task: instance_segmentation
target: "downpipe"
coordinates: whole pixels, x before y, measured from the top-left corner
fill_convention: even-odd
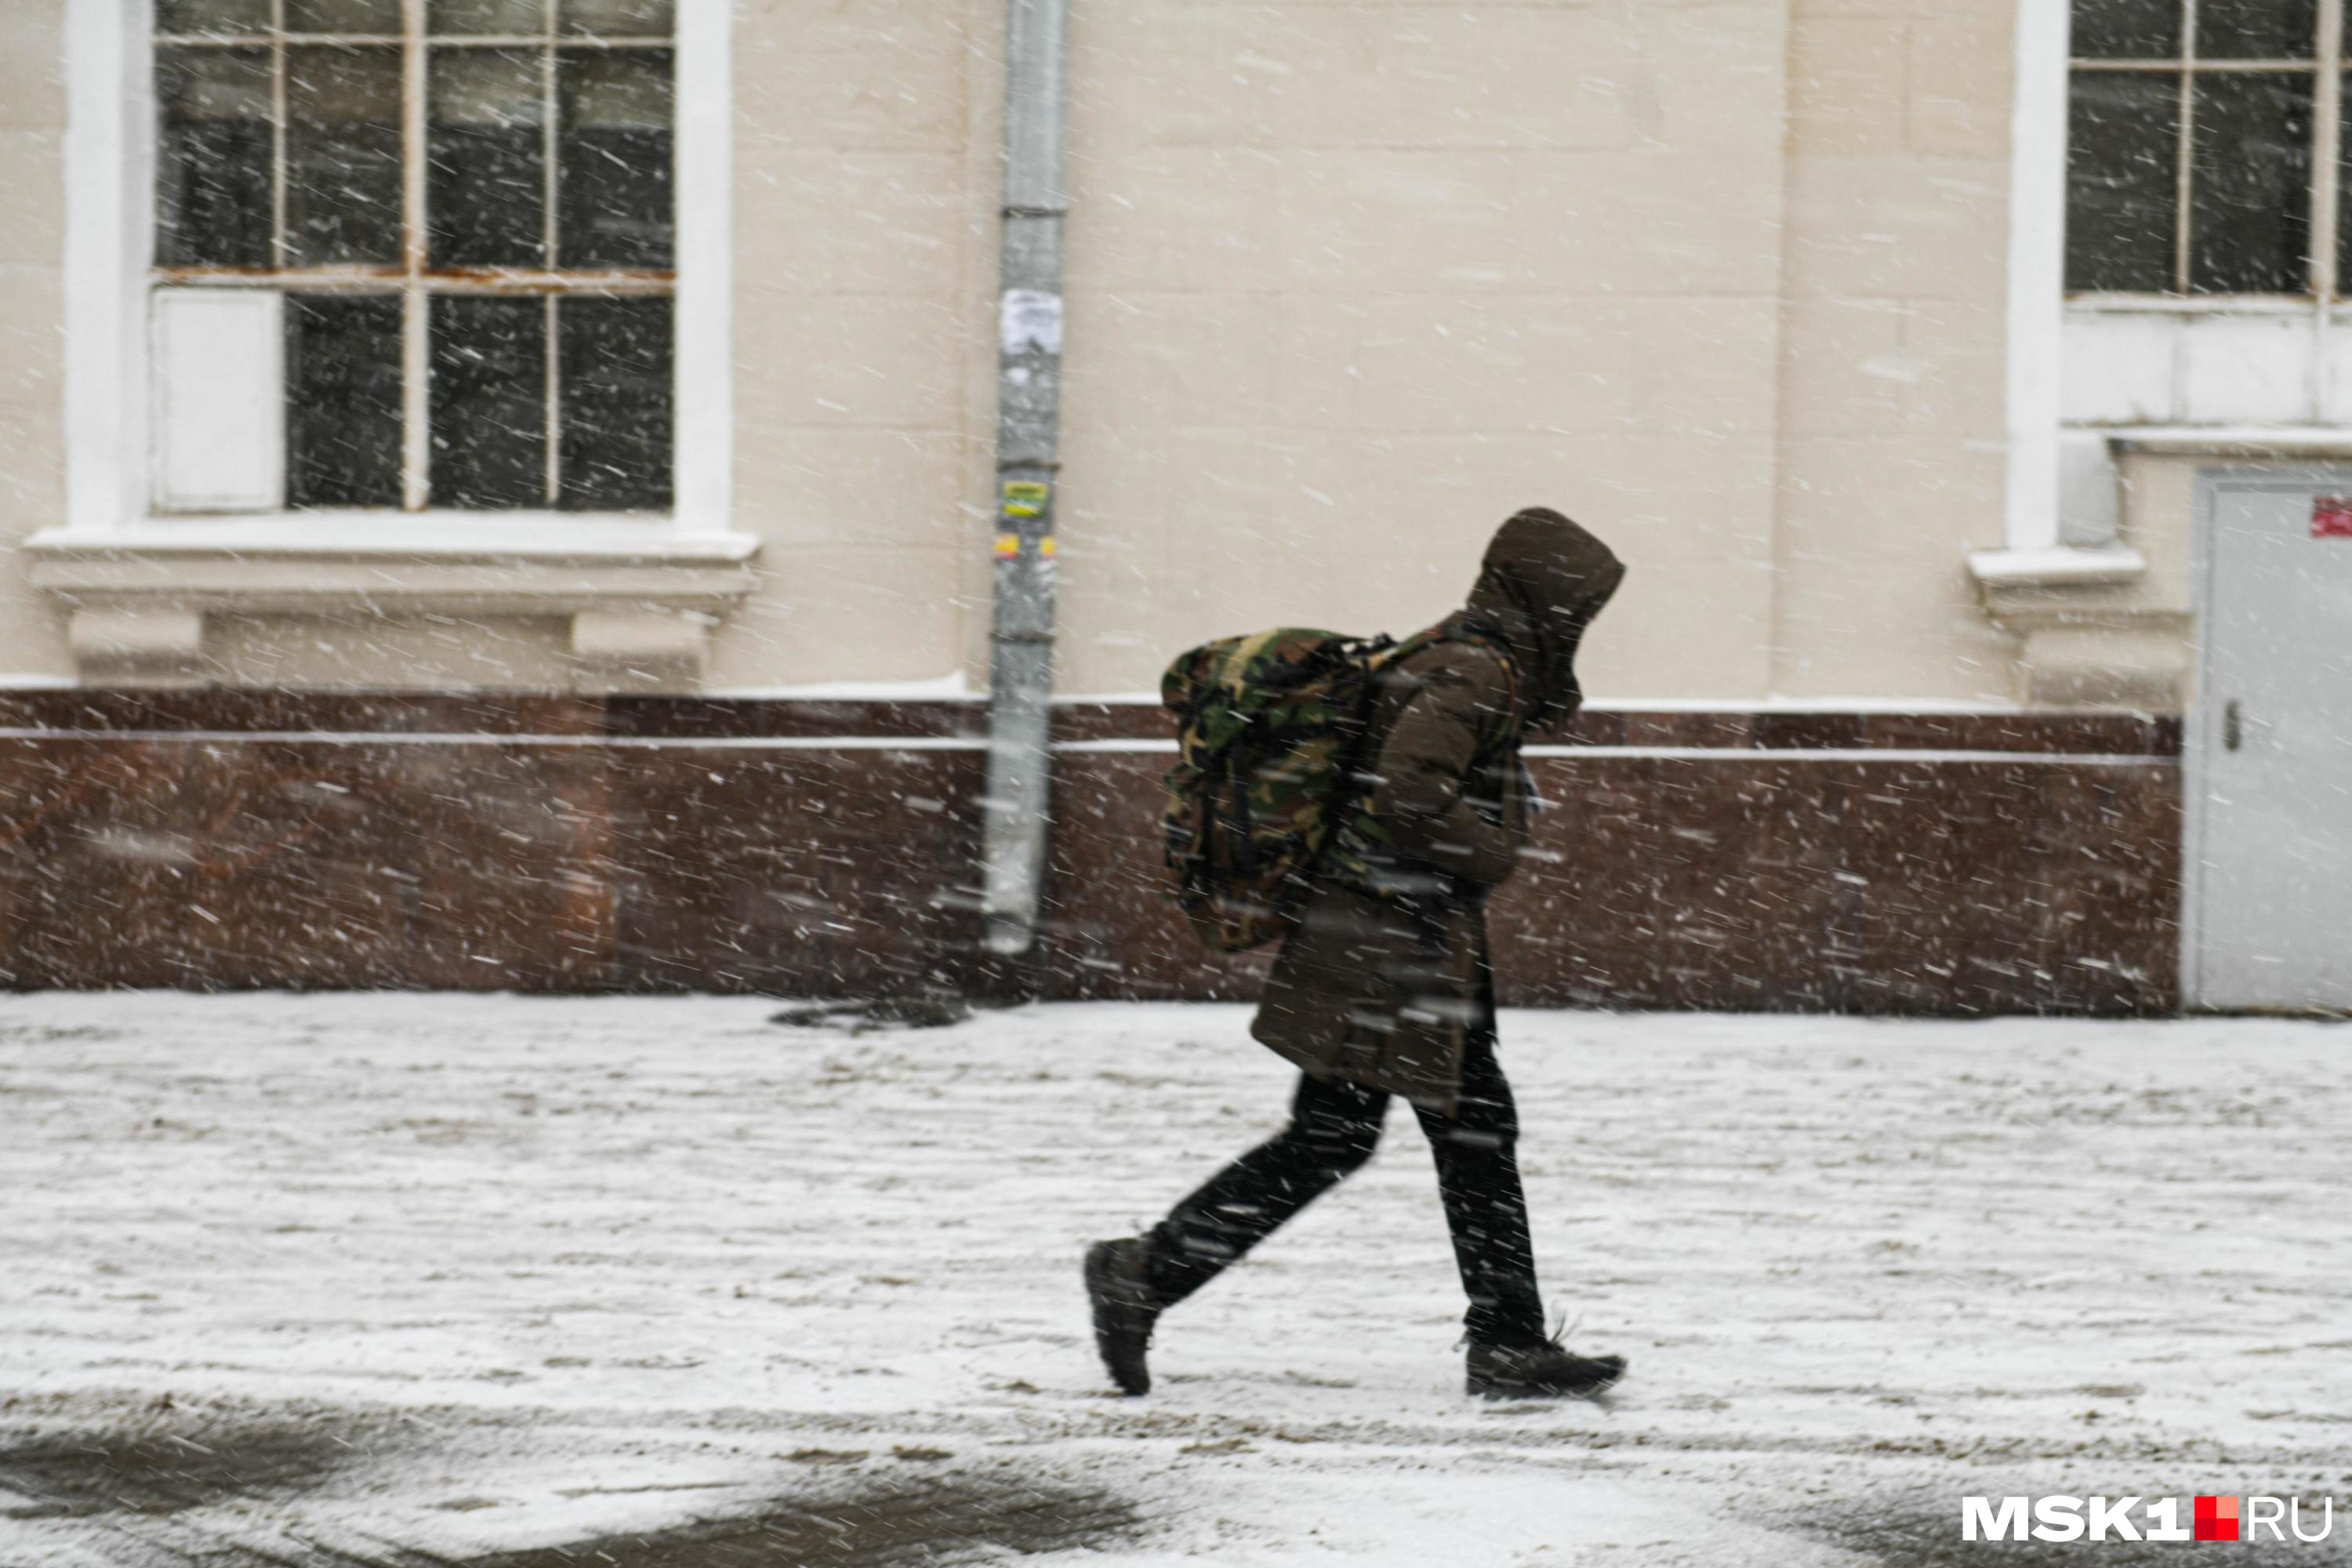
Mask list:
[[[1066,0],[1008,0],[1007,74],[998,347],[997,506],[994,518],[988,762],[983,809],[983,927],[988,951],[1009,958],[1025,953],[1034,942],[1051,836],[1050,729],[1055,636],[1055,519],[1063,309],[1062,260],[1065,191]]]

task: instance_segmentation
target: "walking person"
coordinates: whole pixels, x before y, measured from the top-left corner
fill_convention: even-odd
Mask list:
[[[1159,1315],[1192,1294],[1371,1156],[1391,1097],[1408,1099],[1431,1146],[1467,1307],[1466,1385],[1473,1394],[1500,1396],[1591,1395],[1623,1375],[1622,1357],[1575,1355],[1546,1333],[1516,1152],[1517,1110],[1496,1053],[1496,1011],[1485,920],[1486,899],[1514,872],[1534,805],[1519,752],[1523,736],[1572,719],[1582,700],[1572,665],[1583,632],[1620,584],[1625,568],[1598,539],[1557,511],[1534,507],[1513,515],[1495,534],[1466,605],[1376,672],[1366,725],[1362,798],[1315,865],[1312,882],[1272,972],[1252,1029],[1255,1038],[1303,1069],[1286,1129],[1219,1172],[1145,1236],[1095,1243],[1084,1267],[1098,1350],[1115,1383],[1129,1395],[1149,1391],[1148,1349]]]

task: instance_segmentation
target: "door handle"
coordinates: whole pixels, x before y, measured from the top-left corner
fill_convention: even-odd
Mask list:
[[[2242,742],[2242,723],[2241,703],[2235,699],[2227,700],[2224,711],[2223,743],[2226,750],[2231,752],[2240,751]]]

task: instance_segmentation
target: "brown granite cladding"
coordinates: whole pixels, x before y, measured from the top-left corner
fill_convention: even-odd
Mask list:
[[[1507,994],[1528,1002],[1953,1014],[2027,1010],[2109,1013],[2169,1009],[2175,1004],[2174,921],[2178,904],[2178,773],[2168,762],[2063,763],[1984,760],[1785,761],[1738,758],[1553,760],[1540,776],[1562,807],[1544,823],[1538,844],[1561,855],[1497,899],[1496,942]],[[1512,962],[1549,949],[1563,954],[1554,963]]]
[[[1651,710],[1587,710],[1566,733],[1541,737],[1549,743],[1590,747],[1786,749],[1929,749],[2108,755],[2179,755],[2179,735],[2178,716],[2122,713],[1929,714],[1837,711],[1701,711]],[[1080,742],[1172,738],[1171,721],[1161,709],[1150,703],[1081,701],[1057,707],[1061,739]],[[970,721],[974,733],[984,728],[984,716],[976,712]]]
[[[0,690],[0,731],[26,729],[76,732],[436,733],[457,735],[585,735],[601,731],[611,700],[558,695],[330,692],[255,689],[160,689],[69,688]]]
[[[177,739],[80,736],[0,741],[0,982],[20,987],[79,985],[355,987],[553,990],[686,989],[865,994],[973,981],[970,889],[982,761],[978,751],[647,749],[549,743]]]
[[[0,731],[32,730],[84,732],[384,733],[528,736],[569,735],[677,740],[740,740],[790,737],[981,738],[986,733],[986,707],[976,700],[764,700],[632,696],[398,693],[227,689],[152,690],[69,688],[0,690]],[[1763,749],[1935,749],[2107,755],[2177,756],[2179,749],[2179,716],[2098,712],[1959,714],[1780,710],[1587,710],[1568,732],[1543,740],[1573,746]],[[1056,704],[1059,740],[1080,742],[1172,739],[1170,717],[1154,702],[1086,700]]]
[[[1271,953],[1228,956],[1210,953],[1192,934],[1181,913],[1163,891],[1161,816],[1169,754],[1157,752],[1065,752],[1056,772],[1056,837],[1045,898],[1044,950],[1024,978],[1045,994],[1076,998],[1248,999],[1255,997]]]
[[[2177,1005],[2178,773],[2168,761],[1826,760],[1727,750],[1717,757],[1546,756],[1533,764],[1550,809],[1538,824],[1533,864],[1496,899],[1491,929],[1503,1000],[1527,1005],[1949,1014],[2048,1011],[2107,1014],[2169,1011]],[[1071,760],[1054,897],[1056,995],[1249,996],[1255,973],[1204,963],[1164,900],[1149,896],[1159,758],[1095,754]]]
[[[579,989],[603,984],[609,970],[614,913],[604,866],[609,817],[602,759],[583,749],[250,741],[222,742],[79,737],[1,742],[0,968],[12,984]]]
[[[1248,998],[1265,962],[1203,954],[1160,891],[1158,823],[1167,720],[1148,703],[1066,704],[1055,850],[1039,950],[1009,970],[982,959],[975,913],[984,710],[976,704],[75,689],[0,693],[0,983],[10,984],[726,991],[846,996],[945,988],[1061,997]],[[1596,711],[1532,763],[1547,799],[1533,866],[1496,900],[1493,931],[1505,1000],[1542,1005],[1916,1012],[2163,1012],[2176,1005],[2179,727],[2168,716]]]
[[[621,908],[609,981],[614,987],[866,996],[970,988],[978,984],[977,851],[984,754],[975,750],[709,750],[684,748],[608,754],[612,795],[608,877]]]

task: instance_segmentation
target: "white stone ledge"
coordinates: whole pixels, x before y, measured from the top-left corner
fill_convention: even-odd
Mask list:
[[[710,628],[756,584],[749,563],[761,542],[740,532],[684,532],[669,523],[560,514],[390,514],[326,512],[296,516],[142,521],[107,531],[49,529],[26,541],[33,583],[70,607],[69,641],[85,679],[176,684],[203,678],[203,619],[209,615],[429,614],[569,617],[582,685],[599,689],[690,684],[700,677]]]
[[[1976,581],[1989,589],[2011,587],[2060,587],[2133,582],[2145,574],[2148,564],[2139,551],[2126,546],[2113,545],[2096,548],[2055,547],[2028,550],[2008,549],[1970,552],[1969,566]]]
[[[2186,676],[2184,614],[2142,602],[2137,588],[2148,566],[2139,551],[2118,543],[2092,548],[2058,547],[1974,552],[1969,562],[1984,607],[1992,623],[2016,637],[2024,698],[2030,705],[2159,711],[2178,709]]]
[[[2352,429],[2325,426],[2114,426],[2095,427],[2116,449],[2143,453],[2265,460],[2329,461],[2352,458]]]

